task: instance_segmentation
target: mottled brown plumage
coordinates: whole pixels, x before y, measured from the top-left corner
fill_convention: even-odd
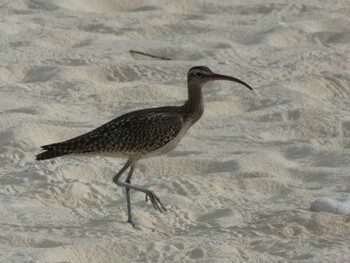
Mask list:
[[[124,114],[113,120],[90,132],[66,141],[58,143],[46,145],[41,147],[47,151],[37,155],[37,160],[47,159],[69,154],[82,154],[119,155],[127,157],[140,158],[147,153],[151,153],[168,144],[171,140],[177,136],[183,127],[184,119],[180,111],[180,107],[162,107],[159,108],[140,110]]]
[[[65,155],[79,154],[90,155],[100,155],[116,157],[126,157],[128,161],[112,180],[118,185],[126,188],[128,211],[128,222],[134,226],[131,212],[130,193],[130,189],[144,192],[151,201],[154,208],[162,212],[166,210],[154,192],[150,190],[131,185],[130,181],[135,165],[138,160],[152,156],[164,154],[174,149],[187,130],[202,116],[204,109],[202,95],[202,85],[213,80],[227,80],[237,82],[251,89],[249,85],[236,78],[213,73],[209,68],[202,66],[198,66],[190,69],[187,76],[188,88],[188,100],[184,105],[176,107],[174,106],[154,108],[139,110],[124,114],[105,124],[87,133],[63,142],[46,145],[41,148],[46,151],[35,156],[37,160],[43,160]],[[120,177],[130,166],[130,170],[125,183],[120,181]]]

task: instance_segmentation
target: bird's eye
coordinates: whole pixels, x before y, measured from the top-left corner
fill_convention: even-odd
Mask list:
[[[193,74],[196,76],[194,77],[201,78],[203,77],[203,74],[200,72],[197,72]]]

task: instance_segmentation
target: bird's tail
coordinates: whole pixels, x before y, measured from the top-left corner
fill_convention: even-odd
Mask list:
[[[89,135],[89,133],[74,138],[66,141],[50,144],[42,146],[40,147],[45,151],[41,153],[36,156],[36,160],[42,160],[49,159],[65,155],[72,154],[77,153],[75,154],[83,153],[87,153],[90,151],[82,149],[83,144],[84,146],[84,141],[81,141],[86,137],[84,136]]]
[[[42,160],[49,159],[65,155],[69,154],[71,152],[67,147],[63,147],[66,145],[63,143],[56,143],[52,144],[41,146],[42,150],[46,150],[45,151],[37,155],[36,156],[36,160]]]

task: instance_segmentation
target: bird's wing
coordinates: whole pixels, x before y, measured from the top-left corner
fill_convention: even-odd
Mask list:
[[[44,150],[52,150],[69,153],[109,152],[123,152],[127,153],[134,152],[146,152],[153,151],[165,145],[177,136],[183,126],[183,118],[179,113],[173,112],[161,112],[153,111],[145,112],[139,111],[125,114],[107,123],[92,131],[69,140],[59,143],[42,146]]]

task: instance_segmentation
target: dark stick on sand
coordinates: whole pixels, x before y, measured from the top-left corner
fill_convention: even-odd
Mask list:
[[[129,50],[129,52],[133,54],[137,54],[146,56],[159,59],[166,60],[173,60],[167,57],[159,56],[158,56],[142,52],[134,50]]]

